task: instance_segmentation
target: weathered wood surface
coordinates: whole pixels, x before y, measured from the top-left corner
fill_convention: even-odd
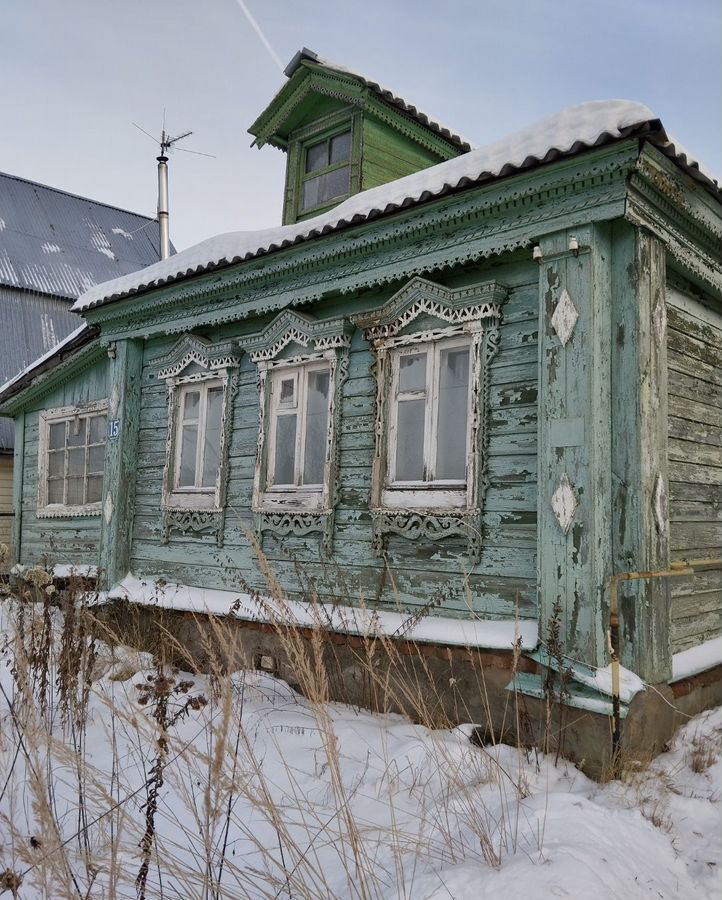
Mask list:
[[[722,557],[722,316],[691,295],[670,287],[668,294],[669,440],[668,444],[670,489],[670,554],[672,560],[715,558]],[[672,587],[671,640],[673,653],[722,634],[722,572],[716,571],[675,580]]]
[[[40,410],[75,405],[82,405],[109,397],[108,361],[106,356],[90,368],[60,385],[37,401],[24,415],[22,450],[22,479],[16,479],[17,502],[22,511],[22,517],[18,524],[18,560],[23,563],[35,563],[45,560],[53,563],[98,564],[101,524],[100,516],[87,516],[67,518],[38,518],[38,427]]]
[[[522,615],[535,615],[537,432],[536,403],[537,312],[536,269],[529,261],[498,267],[493,276],[511,287],[511,295],[505,305],[500,349],[492,365],[490,383],[488,487],[484,503],[482,556],[476,567],[469,566],[465,540],[450,538],[435,542],[394,537],[389,541],[386,562],[372,550],[372,523],[368,507],[371,485],[375,384],[370,368],[374,358],[359,332],[354,335],[343,399],[340,433],[340,501],[337,508],[333,560],[319,565],[319,537],[275,539],[266,535],[263,548],[277,577],[288,591],[304,592],[304,580],[318,575],[315,588],[324,601],[348,597],[352,602],[373,601],[414,610],[444,590],[444,609],[486,615],[515,616],[517,604]],[[254,526],[251,506],[258,426],[258,398],[255,366],[246,355],[242,358],[231,441],[226,526],[221,550],[209,536],[171,534],[168,545],[162,545],[160,523],[161,479],[166,450],[167,398],[165,385],[158,382],[149,362],[170,347],[174,339],[147,341],[139,417],[136,497],[131,566],[135,572],[183,581],[228,587],[244,582],[257,589],[267,589],[245,532]],[[237,326],[213,333],[213,339],[238,335]],[[350,309],[336,300],[327,308],[335,315]],[[250,321],[247,330],[258,328]],[[484,279],[477,273],[471,280]]]

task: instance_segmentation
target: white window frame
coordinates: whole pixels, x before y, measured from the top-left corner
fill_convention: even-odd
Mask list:
[[[52,503],[48,503],[49,439],[50,425],[62,422],[74,421],[79,418],[88,419],[104,413],[106,417],[106,428],[103,445],[107,447],[107,423],[108,401],[102,400],[87,404],[50,409],[41,411],[39,417],[38,462],[38,493],[37,516],[41,518],[62,517],[95,516],[100,515],[102,510],[102,499],[91,503],[71,505]],[[86,471],[83,478],[87,480],[87,449],[90,445],[86,444]]]
[[[267,424],[259,458],[254,506],[257,511],[299,510],[320,511],[326,510],[329,502],[331,454],[333,435],[333,409],[335,389],[336,365],[335,350],[303,360],[294,359],[270,363],[258,363],[262,373],[265,395],[260,401],[266,404],[265,420]],[[304,466],[307,406],[307,393],[308,377],[311,372],[328,372],[329,380],[326,443],[322,483],[301,484]],[[284,410],[294,411],[297,417],[294,484],[276,484],[274,477],[277,425],[279,417],[284,416]],[[281,382],[293,377],[295,401],[294,406],[285,406],[280,399]]]
[[[384,485],[381,496],[382,506],[396,508],[466,508],[469,504],[470,479],[473,474],[470,462],[471,427],[474,383],[473,344],[471,336],[462,335],[441,339],[410,343],[390,349],[391,374],[388,399],[386,404],[388,435]],[[467,396],[467,417],[465,443],[466,477],[462,479],[433,479],[438,448],[438,436],[440,357],[444,350],[467,347],[469,355],[469,374]],[[431,478],[409,481],[396,480],[396,467],[399,402],[405,399],[425,399],[425,413],[423,463],[425,472],[431,473]],[[427,360],[425,390],[398,395],[400,365],[402,357],[426,353]]]
[[[214,485],[206,486],[201,485],[205,460],[206,441],[205,436],[207,421],[208,395],[211,390],[220,389],[222,406],[224,401],[224,386],[221,379],[207,379],[198,382],[182,384],[178,393],[178,403],[176,413],[175,430],[175,454],[173,472],[173,493],[189,493],[212,494],[216,491],[220,474],[221,464],[220,454]],[[184,403],[186,394],[195,392],[200,393],[197,423],[198,429],[198,436],[196,446],[196,454],[194,486],[183,486],[179,485],[182,448],[182,437],[183,427],[186,421],[183,417]],[[219,451],[222,441],[222,419],[219,437]]]
[[[169,424],[169,458],[172,462],[166,475],[163,502],[164,507],[175,509],[202,510],[219,509],[223,473],[227,451],[225,436],[225,420],[228,414],[228,375],[225,371],[199,375],[197,374],[169,379],[171,420]],[[182,438],[184,398],[186,393],[200,391],[198,429],[198,440],[196,452],[195,484],[191,486],[179,486]],[[205,447],[205,429],[208,390],[221,387],[221,427],[219,447],[219,461],[214,484],[210,486],[201,486]]]

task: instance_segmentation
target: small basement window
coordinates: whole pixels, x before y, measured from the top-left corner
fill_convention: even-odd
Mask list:
[[[334,134],[322,140],[306,145],[304,149],[304,166],[301,178],[302,184],[301,211],[304,212],[321,207],[346,197],[350,191],[351,129]]]
[[[39,516],[95,515],[100,513],[104,472],[107,420],[107,403],[103,401],[84,407],[74,407],[43,411],[40,416],[39,479]]]

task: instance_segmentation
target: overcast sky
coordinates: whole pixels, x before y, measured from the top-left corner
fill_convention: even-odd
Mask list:
[[[164,108],[169,132],[195,131],[181,146],[216,155],[215,159],[176,152],[171,157],[171,237],[179,249],[221,232],[270,226],[280,222],[285,157],[279,150],[251,148],[247,128],[286,79],[250,25],[237,0],[0,0],[0,66],[3,88],[0,169],[142,213],[156,215],[155,149],[150,140],[130,124],[134,121],[150,132],[160,132]],[[722,166],[722,4],[717,0],[333,0],[245,0],[283,65],[304,45],[329,58],[372,76],[478,144],[489,143],[564,107],[593,99],[626,98],[646,103],[694,156],[718,174]]]

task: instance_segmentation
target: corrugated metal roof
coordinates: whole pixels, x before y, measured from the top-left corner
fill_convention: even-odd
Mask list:
[[[29,366],[35,360],[53,348],[82,323],[81,319],[70,311],[70,302],[0,285],[0,385],[4,383]],[[12,449],[13,445],[14,426],[11,420],[0,419],[0,451]]]
[[[474,146],[471,142],[429,116],[417,107],[387,87],[361,73],[321,57],[313,51],[305,47],[296,53],[284,70],[284,74],[290,79],[301,65],[303,60],[307,60],[329,70],[350,76],[359,81],[386,102],[400,109],[423,125],[436,132],[448,141],[463,150],[468,151]]]
[[[451,193],[479,183],[484,183],[629,137],[642,138],[651,141],[720,200],[720,188],[716,181],[677,144],[668,137],[660,121],[648,107],[631,101],[613,100],[590,102],[566,109],[507,138],[402,178],[357,194],[325,213],[300,222],[265,230],[228,233],[206,240],[144,270],[90,289],[78,300],[72,309],[82,311],[197,274],[248,260]]]
[[[74,299],[90,287],[145,267],[159,259],[158,230],[153,219],[11,175],[0,173],[0,284],[46,294]]]

